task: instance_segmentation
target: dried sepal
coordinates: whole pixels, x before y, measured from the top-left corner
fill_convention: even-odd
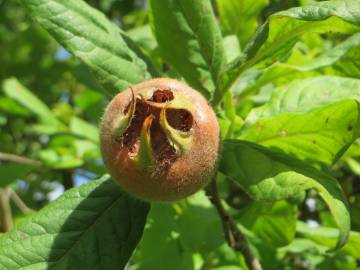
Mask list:
[[[138,151],[134,159],[140,168],[145,169],[149,168],[154,165],[154,156],[152,148],[151,140],[151,136],[150,132],[152,123],[154,119],[153,115],[149,115],[145,120],[142,127],[140,135],[140,138]]]
[[[190,126],[188,130],[184,129],[182,130],[173,128],[169,123],[166,116],[166,112],[169,106],[169,103],[168,106],[163,106],[165,107],[161,109],[160,116],[160,123],[166,134],[169,140],[174,146],[176,150],[176,153],[178,156],[183,154],[188,151],[191,147],[193,139],[192,133],[192,129]]]
[[[115,136],[119,139],[121,138],[126,130],[130,125],[132,119],[134,115],[136,106],[136,101],[134,92],[132,88],[130,88],[131,92],[131,99],[129,105],[125,108],[124,109],[123,113],[120,114],[114,119],[113,124],[113,131]]]

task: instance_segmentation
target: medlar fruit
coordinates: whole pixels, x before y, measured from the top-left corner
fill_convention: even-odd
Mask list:
[[[209,182],[214,174],[218,156],[219,142],[219,126],[215,115],[212,109],[201,95],[190,87],[176,80],[164,78],[160,78],[144,82],[129,88],[115,96],[106,109],[101,126],[101,148],[105,164],[113,178],[128,192],[136,197],[149,201],[172,201],[181,199],[197,191]]]

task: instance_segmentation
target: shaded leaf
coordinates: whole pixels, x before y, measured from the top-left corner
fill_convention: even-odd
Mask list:
[[[173,204],[162,204],[154,203],[149,214],[148,222],[144,232],[144,236],[139,246],[140,261],[140,265],[139,269],[150,269],[165,270],[172,269],[177,270],[190,269],[197,269],[193,259],[195,254],[207,255],[212,253],[224,243],[223,233],[221,223],[216,211],[208,200],[203,191],[201,191],[185,199]],[[153,247],[156,242],[156,248]]]
[[[301,254],[311,251],[309,252],[325,253],[327,248],[321,245],[320,245],[309,239],[303,238],[297,238],[288,245],[289,246],[283,247],[278,250],[280,254],[288,252],[291,253],[296,253]]]
[[[235,266],[222,266],[213,268],[213,270],[243,270],[243,268],[233,265]]]
[[[165,270],[171,269],[178,270],[188,269],[193,270],[194,268],[192,260],[192,252],[184,250],[179,240],[178,240],[176,231],[177,227],[176,216],[177,216],[176,211],[170,204],[153,204],[148,218],[148,223],[144,232],[144,235],[139,245],[141,254],[141,263],[139,269],[144,270],[150,269]],[[154,243],[156,243],[156,248],[154,248]]]
[[[290,198],[297,194],[309,189],[315,189],[326,203],[330,210],[339,229],[337,248],[341,247],[346,243],[350,229],[350,218],[346,199],[338,183],[332,177],[313,168],[301,161],[280,153],[271,151],[261,146],[252,143],[236,140],[226,140],[223,145],[223,150],[222,159],[220,162],[220,171],[240,185],[250,196],[256,200],[272,202]]]
[[[194,253],[198,252],[203,254],[210,253],[222,245],[224,241],[222,227],[219,216],[213,207],[205,193],[201,191],[196,193],[179,204],[181,208],[181,214],[178,219],[178,230],[180,234],[180,241],[183,245],[185,249]]]
[[[92,181],[78,188],[73,189],[65,193],[61,197],[18,225],[15,229],[0,238],[0,267],[5,270],[28,269],[119,269],[123,269],[141,237],[149,206],[147,204],[131,198],[124,194],[120,189],[109,177],[105,176],[98,180]]]
[[[327,227],[311,227],[300,221],[298,221],[297,226],[297,232],[301,235],[309,239],[318,244],[326,247],[330,247],[334,245],[336,241],[338,232],[336,229]],[[349,236],[349,240],[347,244],[341,249],[341,252],[348,254],[360,260],[360,255],[359,251],[360,247],[360,233],[358,232],[351,231]]]
[[[34,166],[29,164],[20,164],[10,163],[8,164],[0,164],[0,187],[5,187],[15,181],[22,178],[23,177],[34,168]]]
[[[273,203],[255,202],[241,212],[237,219],[241,224],[245,226],[260,238],[266,244],[272,247],[279,247],[287,245],[294,239],[296,230],[296,224],[298,212],[296,206],[290,204],[285,201],[281,201]]]

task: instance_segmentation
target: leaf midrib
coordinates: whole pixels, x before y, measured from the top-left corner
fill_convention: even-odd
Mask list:
[[[185,9],[182,4],[181,1],[177,0],[176,1],[178,4],[187,23],[192,31],[193,34],[196,39],[198,44],[199,44],[200,53],[206,64],[207,62],[207,64],[210,69],[211,76],[214,77],[213,71],[213,67],[214,53],[213,53],[209,62],[208,63],[206,56],[201,52],[203,52],[202,47],[203,47],[196,29],[193,25],[191,21],[188,17],[186,13]],[[201,15],[201,21],[199,24],[197,28],[200,28],[203,18]],[[206,69],[207,71],[207,67],[203,67]],[[207,89],[206,89],[207,91],[209,90]]]
[[[95,219],[93,223],[89,225],[89,227],[82,232],[79,236],[78,238],[66,252],[59,258],[55,261],[50,263],[53,263],[53,266],[49,269],[54,269],[75,247],[78,243],[80,243],[83,236],[86,235],[87,232],[95,226],[95,225],[101,218],[104,215],[115,206],[118,201],[121,197],[121,196],[117,198],[112,202],[110,204],[106,209],[105,211],[101,211],[100,213]]]

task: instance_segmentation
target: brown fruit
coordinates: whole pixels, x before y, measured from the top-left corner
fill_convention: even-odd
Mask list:
[[[172,201],[181,199],[197,191],[206,185],[214,174],[218,157],[219,141],[219,126],[215,115],[212,109],[201,95],[190,87],[176,80],[163,78],[143,82],[120,93],[111,101],[104,114],[101,126],[101,148],[105,164],[113,178],[128,192],[136,197],[149,201]]]

